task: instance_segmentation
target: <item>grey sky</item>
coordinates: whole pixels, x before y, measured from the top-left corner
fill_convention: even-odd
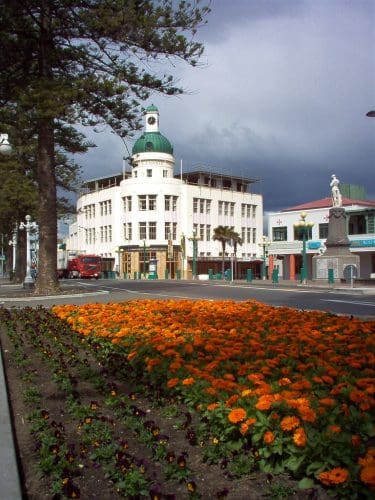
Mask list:
[[[271,211],[328,196],[330,175],[334,172],[342,183],[366,185],[367,198],[375,200],[375,119],[366,117],[366,112],[375,108],[375,0],[212,0],[212,11],[208,18],[208,24],[199,33],[198,38],[205,43],[206,49],[199,68],[192,68],[177,62],[174,72],[188,93],[177,98],[154,96],[149,100],[159,108],[161,132],[173,143],[177,170],[182,158],[184,170],[192,170],[198,165],[217,171],[261,179],[253,188],[264,195],[264,210]],[[84,165],[84,179],[121,171],[123,156],[127,154],[121,139],[108,133],[93,136],[98,147],[78,160]],[[130,150],[133,142],[128,140],[127,145]]]

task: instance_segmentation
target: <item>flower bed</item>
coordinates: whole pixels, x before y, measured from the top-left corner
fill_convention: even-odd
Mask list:
[[[133,370],[132,376],[182,402],[198,413],[201,425],[188,436],[192,443],[201,444],[208,463],[218,463],[225,469],[228,461],[235,462],[237,473],[258,470],[268,473],[287,472],[299,480],[300,488],[310,488],[319,483],[342,498],[371,498],[375,484],[375,449],[370,445],[374,435],[373,423],[375,366],[374,342],[375,322],[317,312],[301,312],[286,308],[275,308],[252,301],[237,303],[229,301],[164,301],[150,300],[101,305],[55,306],[52,312],[67,323],[73,330],[88,339],[96,352],[105,357],[111,356],[118,366],[129,362]]]

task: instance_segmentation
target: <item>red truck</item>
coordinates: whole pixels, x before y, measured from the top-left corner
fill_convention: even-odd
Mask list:
[[[100,277],[101,269],[101,257],[97,255],[82,254],[80,255],[76,255],[67,259],[66,266],[59,268],[58,273],[59,278],[93,278],[97,279]]]

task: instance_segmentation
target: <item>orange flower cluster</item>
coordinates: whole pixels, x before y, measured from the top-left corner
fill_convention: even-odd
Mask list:
[[[349,473],[347,469],[345,469],[337,467],[332,469],[333,470],[321,472],[319,475],[319,479],[322,483],[323,484],[327,486],[337,485],[343,483],[348,480],[349,474]]]
[[[373,490],[375,491],[375,448],[372,447],[367,450],[365,457],[359,459],[358,462],[361,467],[360,477],[362,482],[369,486]]]
[[[228,419],[231,423],[235,424],[243,421],[246,417],[246,410],[245,410],[242,408],[234,408],[236,409],[232,409],[228,415]]]
[[[92,335],[106,339],[116,348],[117,343],[126,352],[129,363],[143,365],[148,378],[157,377],[158,383],[164,378],[166,388],[195,398],[195,406],[213,415],[217,412],[223,412],[230,424],[238,425],[239,434],[245,437],[250,426],[254,426],[257,433],[270,450],[281,440],[286,441],[297,448],[306,448],[308,452],[310,429],[324,433],[325,439],[337,443],[337,433],[343,439],[349,438],[344,449],[353,449],[353,456],[357,457],[361,441],[351,437],[361,433],[363,443],[371,423],[371,412],[375,406],[375,322],[317,312],[298,311],[284,307],[275,308],[254,301],[236,302],[231,301],[145,300],[106,304],[64,305],[53,307],[53,313],[70,324],[73,330],[84,336]],[[319,477],[324,485],[340,484],[348,479],[348,470],[339,467],[321,473]],[[361,479],[365,484],[372,484],[373,464],[362,465]],[[355,420],[355,428],[350,427]]]

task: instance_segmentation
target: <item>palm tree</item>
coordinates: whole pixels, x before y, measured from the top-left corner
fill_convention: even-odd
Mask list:
[[[233,232],[233,228],[229,226],[225,226],[219,225],[218,227],[214,228],[214,233],[212,238],[213,240],[221,242],[222,248],[222,277],[224,280],[225,264],[225,251],[226,243],[231,240],[231,236]]]
[[[241,237],[238,232],[234,231],[234,228],[232,228],[231,231],[231,239],[233,243],[233,249],[235,264],[235,273],[237,277],[238,272],[237,271],[237,247],[242,245],[243,241]]]

